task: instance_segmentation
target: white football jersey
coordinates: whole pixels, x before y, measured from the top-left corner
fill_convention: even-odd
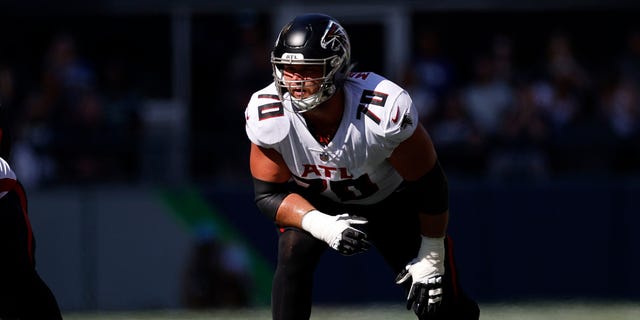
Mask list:
[[[273,148],[281,154],[297,184],[319,193],[337,202],[353,204],[372,204],[380,201],[388,196],[399,186],[403,179],[387,160],[396,147],[413,133],[418,123],[417,111],[408,93],[396,84],[374,73],[368,72],[355,72],[350,74],[343,86],[345,93],[345,108],[339,128],[330,143],[324,146],[315,139],[308,129],[304,118],[300,114],[293,112],[290,100],[280,101],[274,83],[253,94],[245,112],[247,135],[254,144],[267,148]]]
[[[4,197],[8,192],[12,189],[16,182],[16,176],[9,165],[4,159],[0,157],[0,198]]]

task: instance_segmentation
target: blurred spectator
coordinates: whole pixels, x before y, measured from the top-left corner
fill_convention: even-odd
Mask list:
[[[519,179],[526,178],[537,179],[546,178],[548,174],[547,150],[550,134],[548,121],[542,111],[536,104],[531,86],[526,82],[519,85],[516,89],[514,106],[505,113],[503,120],[490,156],[489,167],[489,177],[501,179]]]
[[[603,121],[598,115],[596,98],[591,81],[591,76],[575,54],[570,37],[567,33],[558,31],[551,34],[548,42],[546,59],[544,63],[546,73],[542,81],[538,82],[534,88],[536,102],[543,110],[551,125],[551,142],[549,152],[552,169],[557,173],[604,173],[608,171],[609,163],[611,135]],[[598,157],[593,155],[594,148],[600,150]]]
[[[405,87],[411,94],[420,115],[422,123],[426,125],[431,115],[436,112],[442,107],[445,96],[454,86],[455,76],[455,70],[453,64],[442,51],[438,31],[424,28],[419,31],[417,37],[417,51],[410,65],[406,68],[403,82]]]
[[[615,86],[611,92],[603,94],[603,106],[604,116],[616,137],[621,140],[632,139],[640,133],[640,108],[637,87],[632,83],[628,81],[622,81]]]
[[[584,90],[588,85],[590,80],[587,71],[575,55],[570,36],[564,32],[558,31],[550,35],[547,50],[547,59],[546,64],[547,72],[557,85],[561,84],[578,90]]]
[[[475,58],[472,81],[463,89],[463,102],[471,119],[485,137],[491,142],[495,136],[500,127],[504,113],[512,106],[513,100],[513,90],[510,84],[497,76],[495,66],[495,60],[492,56],[486,55],[481,55]]]
[[[603,113],[602,115],[607,121],[616,138],[614,160],[614,170],[621,173],[640,172],[640,52],[640,29],[631,28],[626,38],[626,46],[622,53],[613,63],[617,64],[618,78],[612,89],[601,93]]]
[[[547,51],[546,59],[543,63],[545,72],[541,80],[535,87],[535,98],[539,106],[543,108],[552,123],[555,131],[560,131],[574,121],[580,112],[581,105],[583,104],[583,97],[587,89],[588,81],[586,71],[577,60],[574,54],[568,35],[558,32],[550,36]]]
[[[493,37],[492,44],[492,51],[495,67],[495,74],[497,78],[508,83],[513,82],[516,71],[514,65],[514,52],[512,40],[507,36],[502,34],[498,34]]]
[[[95,96],[95,78],[93,70],[77,55],[74,37],[68,34],[59,34],[54,37],[46,55],[40,90],[31,92],[24,105],[27,111],[22,149],[16,151],[25,161],[44,168],[39,177],[32,177],[34,182],[45,183],[54,176],[59,181],[72,181],[78,178],[85,178],[98,172],[97,164],[100,160],[98,156],[94,157],[94,161],[88,161],[87,156],[88,152],[75,144],[83,140],[89,148],[100,149],[99,143],[103,141],[95,141],[89,137],[96,134],[109,134],[90,127],[102,122],[102,106]],[[92,133],[80,131],[88,128]],[[76,159],[80,154],[84,154],[81,159]]]
[[[16,131],[17,135],[15,141],[15,146],[13,152],[13,157],[16,164],[16,172],[21,174],[23,184],[27,187],[32,188],[39,187],[53,180],[55,175],[55,162],[53,158],[53,133],[47,115],[43,108],[43,100],[41,95],[35,92],[30,92],[23,102],[24,110],[24,116],[21,120]]]
[[[455,173],[474,174],[479,174],[484,171],[486,159],[486,150],[487,146],[480,132],[468,115],[461,100],[460,96],[457,92],[453,92],[445,97],[444,104],[441,114],[436,119],[428,129],[430,132],[433,140],[438,147],[438,155],[451,171]]]
[[[631,171],[639,172],[640,168],[639,164],[640,162],[640,97],[637,84],[628,78],[624,77],[614,85],[611,89],[601,94],[601,112],[600,116],[605,120],[615,139],[613,147],[613,169],[618,172],[627,173]]]
[[[69,122],[63,127],[58,127],[56,133],[57,139],[56,148],[59,152],[56,156],[59,178],[66,179],[71,182],[96,182],[108,180],[113,172],[112,154],[108,153],[113,142],[113,134],[109,129],[106,122],[103,104],[101,98],[96,92],[88,90],[78,95],[73,107],[76,111],[69,115]]]
[[[87,182],[110,181],[114,179],[132,179],[138,174],[138,145],[141,128],[139,115],[140,99],[134,93],[131,85],[128,81],[126,67],[118,59],[108,59],[104,66],[104,76],[99,83],[96,72],[89,62],[78,54],[75,38],[71,34],[62,33],[54,36],[45,57],[40,87],[32,89],[24,104],[25,113],[22,120],[23,126],[15,152],[19,170],[28,171],[24,176],[25,184],[35,186],[54,180],[58,182]]]
[[[21,178],[21,183],[28,188],[40,185],[46,176],[50,175],[51,163],[43,151],[45,143],[48,147],[49,133],[42,125],[45,119],[39,115],[39,111],[30,108],[34,103],[35,99],[29,96],[25,99],[20,96],[14,68],[3,63],[0,67],[0,103],[7,114],[9,130],[4,134],[13,134],[11,141],[13,145],[11,156],[15,171]]]
[[[65,126],[70,121],[74,121],[67,116],[74,114],[78,101],[84,92],[95,89],[95,72],[84,59],[79,56],[77,51],[75,39],[69,34],[59,34],[54,37],[45,58],[44,72],[42,78],[42,100],[41,111],[50,117],[53,126]]]
[[[78,181],[96,181],[108,175],[105,169],[110,169],[101,152],[111,133],[106,130],[103,106],[96,90],[95,72],[85,60],[78,55],[75,39],[69,34],[60,34],[54,37],[46,57],[43,79],[43,96],[42,107],[52,132],[53,139],[51,143],[57,178],[63,181],[71,182]]]
[[[129,181],[137,179],[140,171],[140,146],[143,127],[141,116],[142,98],[136,91],[127,65],[124,60],[113,57],[104,65],[103,80],[101,87],[105,116],[105,120],[111,136],[110,149],[110,155],[113,159],[113,163],[116,167],[116,177]]]

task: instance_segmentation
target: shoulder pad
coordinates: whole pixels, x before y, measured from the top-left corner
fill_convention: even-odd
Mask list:
[[[402,88],[393,82],[383,77],[371,72],[358,72],[350,74],[349,81],[350,85],[354,86],[354,90],[361,93],[358,110],[359,116],[365,116],[368,121],[373,121],[372,125],[368,126],[373,134],[398,143],[409,137],[417,126],[419,117],[417,111],[409,94]]]
[[[405,140],[412,135],[419,122],[419,118],[414,104],[411,98],[407,92],[403,90],[398,96],[397,94],[395,101],[390,101],[384,111],[383,121],[381,121],[380,128],[382,129],[384,137],[398,143]]]
[[[290,128],[290,121],[276,91],[275,86],[272,84],[267,87],[253,94],[245,111],[246,126],[245,127],[248,138],[255,144],[260,146],[267,147],[271,146],[281,141],[288,135]]]

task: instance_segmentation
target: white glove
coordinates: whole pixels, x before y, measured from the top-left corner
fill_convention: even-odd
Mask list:
[[[431,238],[422,236],[422,242],[417,257],[412,260],[398,276],[395,283],[401,284],[411,277],[412,283],[407,299],[407,309],[413,309],[417,316],[421,318],[428,314],[433,314],[437,313],[443,297],[443,275],[445,274],[444,261],[445,255],[444,242],[444,238]]]
[[[343,214],[335,216],[331,216],[323,213],[317,210],[311,210],[302,217],[302,228],[317,238],[325,242],[332,248],[344,255],[351,255],[365,251],[370,248],[370,244],[367,240],[367,235],[362,231],[351,226],[354,225],[362,225],[368,223],[365,218]]]

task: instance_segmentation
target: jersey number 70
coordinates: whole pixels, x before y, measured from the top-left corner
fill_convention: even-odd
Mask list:
[[[342,201],[356,200],[366,198],[370,196],[380,189],[378,186],[370,180],[369,174],[364,174],[355,179],[348,179],[335,181],[331,180],[317,179],[307,179],[296,177],[295,179],[306,185],[306,189],[315,193],[322,193],[328,188]]]

